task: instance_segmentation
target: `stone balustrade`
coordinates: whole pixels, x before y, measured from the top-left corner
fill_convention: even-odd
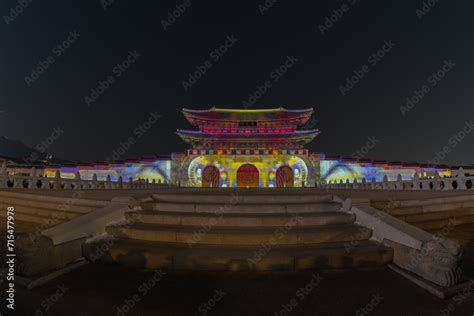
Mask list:
[[[387,176],[384,177],[382,182],[377,182],[375,178],[369,180],[363,179],[360,181],[355,180],[351,183],[348,178],[346,181],[332,182],[332,181],[320,183],[318,187],[328,189],[352,189],[375,190],[441,190],[445,191],[456,190],[474,190],[473,186],[474,182],[474,176],[466,176],[463,169],[461,167],[456,176],[450,177],[439,177],[438,173],[434,177],[428,178],[422,178],[416,173],[412,180],[402,180],[400,173],[395,181],[389,181]]]
[[[158,183],[154,180],[150,182],[148,179],[140,179],[134,180],[130,178],[125,182],[122,177],[118,177],[118,181],[112,181],[110,176],[107,176],[106,180],[98,180],[97,175],[94,173],[92,180],[87,180],[81,179],[81,175],[77,172],[74,179],[66,179],[61,177],[60,171],[57,171],[54,178],[48,177],[38,177],[34,166],[31,170],[29,175],[9,175],[5,164],[4,163],[0,169],[0,189],[8,188],[31,189],[47,189],[66,190],[71,189],[80,190],[103,189],[151,189],[171,185],[168,183]]]

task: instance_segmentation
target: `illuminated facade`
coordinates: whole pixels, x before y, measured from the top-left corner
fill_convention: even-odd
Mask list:
[[[208,110],[195,110],[183,109],[183,113],[190,123],[198,128],[198,130],[178,130],[177,134],[192,147],[182,159],[182,165],[187,172],[179,176],[179,181],[185,185],[192,186],[217,187],[297,187],[313,185],[319,174],[318,155],[312,155],[303,147],[320,133],[318,129],[298,129],[303,125],[307,123],[313,113],[313,109],[295,110],[290,110],[282,108],[251,110],[225,109],[213,108]]]
[[[54,177],[58,169],[64,178],[75,178],[79,173],[82,179],[91,180],[95,174],[98,180],[106,180],[109,176],[112,181],[145,179],[159,183],[173,183],[181,186],[204,187],[246,187],[293,187],[314,186],[319,182],[348,182],[376,179],[379,183],[386,176],[389,181],[395,181],[400,174],[403,180],[413,179],[414,174],[418,173],[422,177],[430,177],[437,173],[442,177],[452,175],[449,168],[436,168],[415,163],[407,164],[396,162],[375,161],[335,157],[327,157],[323,154],[310,152],[304,147],[319,134],[319,129],[303,129],[313,113],[313,109],[291,110],[282,108],[268,109],[228,109],[212,108],[208,110],[198,110],[182,109],[183,114],[191,125],[196,126],[195,130],[176,130],[179,137],[190,145],[190,149],[182,153],[174,153],[170,156],[145,157],[120,161],[100,162],[55,168],[49,167],[44,170],[44,174],[49,177]]]

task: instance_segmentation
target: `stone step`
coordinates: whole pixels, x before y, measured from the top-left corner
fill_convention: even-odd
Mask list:
[[[359,240],[368,240],[372,235],[372,230],[352,224],[348,225],[337,225],[318,227],[295,227],[297,220],[277,229],[265,227],[259,228],[249,227],[228,229],[210,226],[208,227],[188,227],[165,225],[157,225],[138,223],[129,223],[110,225],[106,227],[106,232],[111,235],[121,238],[192,245],[197,244],[232,245],[246,245],[277,244],[293,245],[300,244],[314,244],[328,242],[347,242]]]
[[[326,212],[337,211],[341,209],[341,204],[339,203],[328,201],[317,202],[319,203],[281,204],[270,203],[264,204],[235,204],[203,203],[172,203],[170,202],[166,203],[162,202],[142,203],[141,208],[144,210],[170,212],[185,212],[208,213],[218,214],[223,213],[227,214],[234,213],[293,213],[316,212]]]
[[[156,202],[180,203],[213,204],[231,205],[240,204],[299,204],[310,203],[329,202],[333,199],[332,195],[302,194],[298,195],[294,194],[275,194],[276,190],[273,194],[264,192],[260,193],[255,192],[254,194],[249,194],[252,191],[236,190],[231,193],[224,190],[221,194],[214,190],[202,190],[201,194],[198,194],[184,191],[183,193],[171,193],[153,194],[151,199]]]
[[[407,215],[427,213],[452,211],[459,209],[474,209],[474,207],[470,206],[466,206],[460,203],[458,204],[440,204],[434,205],[418,206],[410,207],[396,208],[390,209],[385,211],[394,216]]]
[[[66,220],[63,220],[46,216],[38,215],[25,214],[20,212],[15,212],[15,216],[14,214],[15,221],[34,223],[41,224],[44,229],[51,227],[64,222]],[[4,217],[5,218],[7,217],[7,213],[5,212],[0,212],[0,217]]]
[[[459,209],[441,212],[441,211],[422,213],[407,215],[401,215],[396,217],[411,224],[415,223],[428,221],[435,220],[439,220],[448,219],[453,217],[457,217],[470,215],[474,215],[474,208],[468,208],[464,209]]]
[[[466,216],[460,216],[452,217],[447,219],[433,220],[413,223],[413,225],[421,229],[426,230],[442,229],[443,228],[451,229],[456,226],[461,225],[474,223],[474,215],[470,215]]]
[[[34,216],[37,215],[58,219],[65,220],[69,220],[84,214],[82,213],[78,213],[69,211],[65,211],[50,209],[48,209],[31,206],[15,205],[15,214],[20,213]],[[6,209],[11,204],[0,203],[0,208]]]
[[[80,213],[84,214],[88,213],[96,207],[77,205],[70,201],[66,199],[62,202],[49,202],[33,200],[23,199],[5,196],[0,196],[0,203],[3,205],[8,204],[9,206],[13,205],[14,206],[20,206],[18,205],[26,206],[63,211],[70,211],[76,213]]]
[[[126,219],[136,223],[140,223],[164,225],[189,226],[201,226],[226,227],[230,228],[237,227],[281,227],[290,222],[294,214],[275,214],[263,213],[221,214],[185,212],[138,211],[125,213]],[[302,219],[296,222],[296,227],[309,226],[319,226],[343,224],[349,224],[353,223],[356,215],[342,212],[317,212],[315,213],[306,213],[295,215]]]
[[[117,263],[135,268],[180,270],[189,271],[256,271],[260,272],[271,271],[334,270],[361,268],[374,268],[386,265],[393,261],[393,250],[370,241],[358,241],[353,248],[348,248],[345,243],[326,243],[296,247],[292,246],[277,246],[266,248],[261,246],[253,247],[230,248],[219,246],[208,246],[196,245],[191,248],[174,244],[168,244],[121,239],[109,239],[107,240],[97,240],[83,245],[83,253],[89,260],[108,263]]]
[[[109,201],[95,200],[84,199],[78,198],[83,191],[79,191],[75,192],[75,197],[62,197],[52,196],[41,194],[42,190],[29,190],[24,192],[30,192],[34,191],[37,194],[31,193],[21,193],[13,191],[9,191],[0,191],[0,200],[2,201],[6,198],[14,198],[20,200],[36,201],[41,202],[45,202],[55,204],[67,204],[80,206],[84,206],[94,208],[104,207],[110,203]]]

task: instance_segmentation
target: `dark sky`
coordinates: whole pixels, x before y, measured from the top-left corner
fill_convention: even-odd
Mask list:
[[[374,136],[378,143],[366,155],[371,158],[423,162],[432,161],[443,148],[449,152],[438,162],[452,164],[474,164],[474,133],[468,123],[474,118],[473,61],[474,5],[472,1],[439,1],[420,18],[415,10],[423,8],[423,1],[319,1],[300,2],[277,0],[262,15],[259,8],[265,1],[191,1],[181,14],[176,7],[185,1],[141,1],[109,0],[106,11],[101,1],[30,1],[17,16],[11,10],[18,5],[17,1],[1,1],[0,40],[0,135],[21,140],[32,147],[47,139],[58,126],[65,132],[47,149],[57,156],[75,161],[100,160],[111,156],[121,143],[133,135],[135,142],[124,156],[164,154],[188,148],[173,132],[178,128],[190,128],[179,110],[183,107],[202,109],[213,106],[238,107],[269,79],[272,84],[252,108],[283,106],[289,108],[316,107],[316,125],[323,133],[308,147],[312,150],[335,155],[351,156]],[[84,99],[110,75],[115,81],[89,107]],[[212,65],[191,88],[185,90],[182,82],[207,61]],[[133,130],[150,117],[150,111],[162,116],[142,137],[137,137]],[[355,71],[363,72],[362,78],[344,96],[339,89]],[[134,50],[140,55],[119,77],[114,69]],[[210,54],[226,42],[228,36],[238,39],[217,62]],[[271,72],[284,64],[288,57],[298,60],[276,82]],[[424,87],[424,95],[404,116],[399,108]],[[332,15],[335,23],[322,34],[318,26]],[[163,23],[174,10],[178,17],[164,30]],[[443,79],[431,77],[446,64]],[[452,137],[464,129],[467,135],[454,141]],[[65,42],[71,45],[59,54],[58,46]],[[33,70],[43,70],[42,64],[47,68],[34,80]],[[385,54],[374,64],[372,54]],[[339,16],[333,12],[345,9]],[[72,32],[80,35],[75,40]]]

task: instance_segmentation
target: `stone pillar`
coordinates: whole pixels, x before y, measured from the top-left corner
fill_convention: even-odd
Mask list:
[[[92,184],[91,188],[93,189],[97,189],[98,187],[98,183],[97,176],[94,172],[92,179]]]
[[[433,190],[440,190],[440,183],[439,174],[436,172],[433,179]]]
[[[389,189],[389,184],[387,175],[384,175],[383,180],[382,188],[385,190]]]
[[[463,169],[461,166],[458,171],[457,178],[457,190],[465,190],[467,189],[466,184],[465,174]]]
[[[79,172],[76,172],[75,175],[75,190],[79,190],[82,189],[82,183],[81,176]]]
[[[6,188],[9,186],[7,185],[8,177],[6,164],[6,160],[3,160],[0,170],[0,188]]]
[[[110,175],[107,175],[106,179],[105,188],[106,189],[112,189],[113,187],[112,188],[112,183]]]
[[[54,189],[58,190],[61,189],[61,172],[58,170],[57,170],[55,175],[54,184]]]
[[[28,184],[28,188],[31,189],[36,189],[37,187],[37,174],[35,166],[34,168],[33,166],[30,172],[30,178]]]
[[[420,189],[419,185],[420,181],[419,183],[419,177],[418,173],[415,173],[413,181],[413,190],[418,190]]]
[[[374,176],[371,181],[371,189],[374,190],[375,190],[377,185],[376,183],[376,179]]]

